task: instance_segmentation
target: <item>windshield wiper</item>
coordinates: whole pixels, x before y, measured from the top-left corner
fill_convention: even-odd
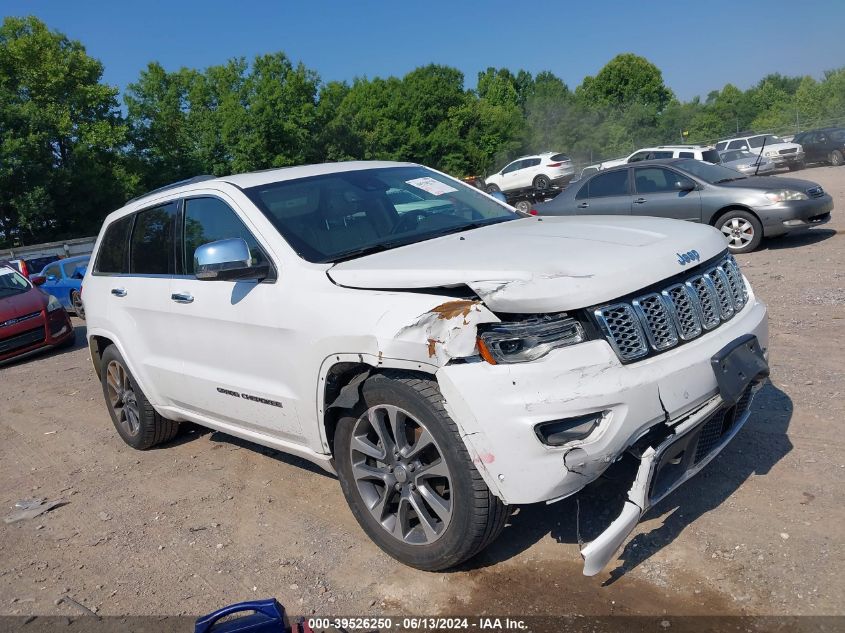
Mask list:
[[[471,230],[482,227],[516,219],[516,217],[506,217],[495,218],[491,220],[478,221],[449,228],[438,232],[430,237],[437,237]]]
[[[337,263],[351,259],[392,249],[410,243],[407,241],[393,241],[366,246],[346,251],[333,255],[327,257],[318,261],[318,263]]]
[[[728,182],[736,181],[748,178],[744,176],[740,176],[738,177],[733,177],[720,179],[714,182],[713,184],[718,184]]]

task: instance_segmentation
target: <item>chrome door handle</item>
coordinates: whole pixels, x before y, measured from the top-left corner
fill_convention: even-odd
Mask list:
[[[124,297],[127,295],[127,291],[123,288],[115,288],[111,289],[111,294],[117,297]]]
[[[589,204],[585,202],[584,202],[577,205],[577,208],[588,208]]]
[[[171,299],[176,302],[185,304],[192,303],[194,299],[193,296],[187,293],[171,293]]]
[[[642,204],[647,202],[647,199],[641,197],[636,199],[633,202],[636,204]]]

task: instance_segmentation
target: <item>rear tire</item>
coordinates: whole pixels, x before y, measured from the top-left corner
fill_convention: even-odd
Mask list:
[[[368,536],[385,552],[406,565],[428,571],[448,569],[472,557],[492,542],[504,527],[508,515],[507,508],[488,488],[474,465],[456,425],[447,414],[436,381],[393,371],[387,371],[369,378],[362,387],[363,403],[339,421],[335,437],[335,461],[342,490],[354,516]]]
[[[829,161],[832,166],[841,166],[845,161],[843,157],[843,153],[838,150],[833,150],[829,156]]]
[[[533,181],[533,185],[536,189],[540,190],[544,190],[550,188],[551,184],[550,179],[546,176],[541,174],[535,177]]]
[[[758,218],[749,212],[737,209],[727,211],[719,217],[715,224],[716,228],[720,230],[728,241],[728,247],[731,253],[737,254],[750,252],[759,247],[763,236],[763,228]]]
[[[174,438],[178,431],[178,423],[164,418],[156,412],[129,371],[123,358],[115,346],[111,345],[102,353],[101,368],[101,383],[108,410],[117,431],[126,444],[138,450],[145,450]]]

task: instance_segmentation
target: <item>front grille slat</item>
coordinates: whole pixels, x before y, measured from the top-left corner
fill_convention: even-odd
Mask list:
[[[812,198],[818,198],[824,196],[824,191],[822,187],[818,186],[814,187],[808,189],[807,192],[808,196]]]
[[[732,255],[726,254],[703,273],[695,274],[648,293],[626,300],[594,308],[593,314],[603,334],[623,363],[643,358],[652,352],[657,353],[671,349],[684,342],[696,339],[734,317],[748,303],[748,291],[738,266]]]
[[[625,303],[606,306],[594,312],[595,316],[607,339],[620,358],[624,360],[632,360],[645,356],[648,352],[646,341],[642,328],[636,316],[632,305]]]

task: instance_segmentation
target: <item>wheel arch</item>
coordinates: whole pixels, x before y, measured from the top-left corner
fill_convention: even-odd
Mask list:
[[[102,356],[108,346],[114,345],[114,341],[106,336],[100,335],[91,335],[88,342],[91,360],[96,374],[98,378],[101,378],[101,372]]]
[[[334,454],[334,437],[337,425],[342,413],[356,406],[361,398],[360,388],[364,381],[371,375],[388,370],[433,378],[437,368],[419,362],[385,358],[364,354],[350,354],[335,354],[325,359],[321,367],[318,383],[317,404],[317,419],[319,423],[320,443],[324,452]]]
[[[709,222],[710,225],[716,227],[719,220],[725,215],[731,211],[743,211],[751,214],[762,224],[762,220],[759,215],[751,208],[744,205],[734,203],[723,207],[713,214]]]

